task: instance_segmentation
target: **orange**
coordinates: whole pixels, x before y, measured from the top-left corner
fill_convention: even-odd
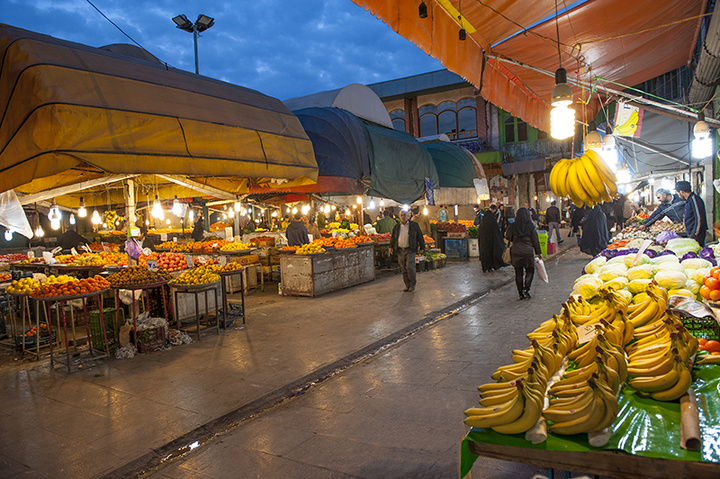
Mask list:
[[[705,350],[712,353],[716,352],[720,353],[720,342],[719,342],[715,340],[709,340],[705,345]]]
[[[706,299],[710,299],[711,290],[710,289],[708,286],[703,285],[700,289],[700,293],[702,297]]]
[[[705,338],[698,338],[698,341],[701,346],[703,346],[709,341]]]
[[[710,294],[710,298],[709,299],[713,301],[717,301],[720,300],[720,290],[716,289],[713,289]]]

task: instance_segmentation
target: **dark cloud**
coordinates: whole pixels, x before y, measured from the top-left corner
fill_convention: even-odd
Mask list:
[[[428,56],[369,13],[349,0],[210,0],[206,1],[138,0],[92,0],[107,16],[135,40],[161,60],[177,68],[194,72],[193,36],[176,28],[170,18],[184,12],[192,21],[201,13],[214,17],[217,24],[199,37],[199,61],[201,74],[257,90],[274,97],[283,99],[341,87],[351,83],[373,83],[440,69],[442,65]],[[131,42],[84,0],[0,0],[1,21],[14,26],[93,46]]]

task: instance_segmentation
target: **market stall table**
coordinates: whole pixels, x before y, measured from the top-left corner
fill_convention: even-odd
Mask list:
[[[246,267],[242,267],[233,271],[216,272],[221,276],[222,299],[223,309],[223,327],[227,328],[227,310],[229,309],[226,284],[226,278],[229,278],[233,276],[239,276],[240,280],[241,303],[241,313],[243,324],[246,322],[245,305],[244,279]]]
[[[162,299],[164,318],[169,319],[167,306],[165,296],[164,286],[168,284],[170,280],[166,280],[157,282],[133,285],[115,285],[111,286],[111,289],[115,290],[115,303],[116,311],[119,310],[120,304],[120,300],[119,296],[121,290],[127,290],[131,292],[132,302],[133,338],[137,338],[137,319],[135,291],[144,291],[145,299],[145,311],[150,311],[150,304],[149,291],[153,289],[160,288],[160,294]]]
[[[68,372],[72,372],[71,355],[69,345],[68,336],[67,321],[65,315],[65,302],[77,299],[81,299],[83,304],[83,309],[88,341],[88,347],[89,357],[84,358],[80,357],[76,359],[75,364],[79,365],[81,362],[92,361],[110,356],[109,348],[104,320],[103,316],[102,295],[110,289],[105,289],[89,293],[69,296],[45,297],[37,297],[33,298],[36,302],[38,309],[38,318],[41,307],[45,312],[46,317],[50,319],[50,311],[53,307],[48,304],[54,302],[59,324],[61,320],[64,333],[64,342],[67,368]],[[105,354],[96,355],[91,340],[92,336],[87,309],[87,300],[94,297],[97,298],[99,313],[99,320],[103,337],[103,341],[105,348]],[[50,351],[51,367],[54,367],[54,360],[53,341],[50,341]],[[52,330],[51,323],[48,319],[48,327],[52,338]]]
[[[50,338],[49,317],[46,316],[46,322],[42,323],[48,328],[48,333],[44,339],[40,333],[41,327],[39,309],[37,312],[35,324],[36,333],[34,338],[25,336],[26,329],[32,322],[33,312],[31,306],[30,298],[28,293],[7,293],[9,305],[8,303],[11,328],[11,336],[9,340],[10,344],[15,347],[19,347],[23,355],[27,352],[34,354],[38,359],[40,356],[40,351],[41,347],[48,346],[50,342]],[[20,311],[22,322],[22,326],[18,330],[17,319],[18,310]],[[32,346],[34,342],[36,348],[32,350],[25,347]]]
[[[201,340],[200,317],[200,312],[198,298],[198,294],[204,294],[205,300],[205,313],[209,321],[208,293],[213,290],[215,297],[215,318],[216,330],[219,335],[220,331],[220,318],[218,296],[219,281],[211,283],[192,285],[169,284],[173,295],[175,310],[175,318],[177,322],[178,328],[180,328],[181,320],[179,315],[178,302],[178,294],[188,295],[192,294],[194,297],[194,314],[198,337],[198,341]],[[223,321],[226,321],[225,311],[223,309]]]

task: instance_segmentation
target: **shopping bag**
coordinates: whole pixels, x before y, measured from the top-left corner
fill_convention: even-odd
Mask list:
[[[535,269],[536,269],[541,280],[542,280],[547,283],[549,283],[549,281],[546,269],[544,263],[542,259],[538,257],[535,257]]]
[[[505,264],[509,264],[511,263],[510,244],[507,244],[505,249],[503,252],[502,256],[502,260]]]

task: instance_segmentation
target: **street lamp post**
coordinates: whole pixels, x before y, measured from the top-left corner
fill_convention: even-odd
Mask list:
[[[201,14],[198,17],[195,23],[190,22],[184,13],[171,19],[176,23],[177,28],[190,33],[193,33],[194,41],[195,74],[199,74],[198,53],[198,47],[197,40],[198,34],[208,29],[214,25],[214,18]]]

